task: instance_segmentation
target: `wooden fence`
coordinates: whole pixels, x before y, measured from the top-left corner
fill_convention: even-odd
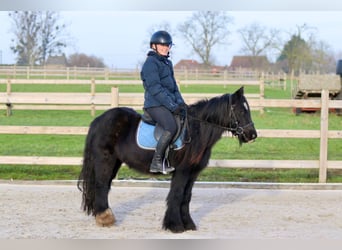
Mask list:
[[[12,109],[33,110],[91,110],[91,114],[95,116],[95,110],[105,110],[112,107],[121,106],[130,106],[137,109],[142,109],[144,93],[119,93],[117,86],[112,88],[111,93],[95,93],[96,85],[104,84],[114,86],[124,84],[137,84],[141,85],[141,80],[95,80],[94,78],[86,80],[67,80],[35,79],[0,79],[0,84],[6,84],[6,92],[0,92],[0,109],[6,109],[9,116],[12,112]],[[90,84],[90,93],[49,93],[43,92],[39,93],[29,92],[12,92],[12,84]],[[185,86],[195,84],[220,84],[226,86],[236,85],[237,86],[246,85],[259,86],[259,93],[255,94],[245,94],[249,98],[253,98],[264,99],[264,84],[262,80],[231,80],[227,81],[217,80],[185,80],[179,82],[180,86]],[[218,94],[182,94],[187,103],[192,103],[204,98],[210,98]]]
[[[329,108],[342,108],[342,100],[329,100],[329,94],[328,90],[322,90],[321,100],[286,100],[264,99],[262,95],[255,99],[249,99],[250,106],[255,108],[274,107],[286,107],[290,108],[299,107],[313,107],[321,109],[321,119],[320,130],[258,130],[258,136],[262,138],[320,138],[320,151],[319,160],[226,160],[210,160],[209,166],[236,168],[314,168],[319,170],[319,183],[326,183],[327,173],[327,169],[342,169],[342,161],[334,161],[328,160],[328,139],[333,138],[342,139],[342,130],[332,131],[328,131]],[[88,127],[56,127],[34,126],[0,126],[0,133],[7,134],[87,134]],[[49,157],[27,156],[0,156],[0,164],[21,164],[44,165],[79,165],[83,160],[79,157]],[[127,103],[134,105],[138,102],[142,105],[140,97],[133,101],[125,94],[120,95],[116,101],[110,101],[113,106],[124,103],[127,105]],[[0,96],[0,102],[7,101],[10,95]],[[111,95],[117,95],[116,90],[113,90]],[[89,93],[86,98],[90,98]]]

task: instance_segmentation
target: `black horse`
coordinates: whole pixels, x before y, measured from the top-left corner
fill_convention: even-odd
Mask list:
[[[188,230],[196,230],[196,226],[190,215],[189,206],[192,194],[192,188],[199,174],[207,165],[214,145],[221,137],[224,131],[230,131],[233,135],[238,137],[240,144],[255,141],[257,133],[253,124],[248,103],[244,95],[244,89],[242,87],[233,94],[226,94],[206,100],[202,100],[188,107],[188,125],[187,134],[191,141],[179,150],[169,152],[169,163],[176,168],[172,175],[170,189],[167,199],[167,207],[163,222],[163,229],[177,233]],[[87,137],[84,152],[83,167],[79,176],[78,187],[83,193],[82,208],[88,215],[93,214],[99,226],[110,226],[114,224],[115,218],[108,204],[108,194],[111,187],[111,182],[118,172],[122,163],[141,172],[148,173],[154,150],[141,149],[137,144],[136,137],[137,128],[142,116],[132,109],[123,107],[108,110],[98,117],[91,123]]]

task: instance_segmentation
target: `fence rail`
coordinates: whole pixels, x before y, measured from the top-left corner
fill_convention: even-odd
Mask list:
[[[36,66],[30,67],[13,65],[11,66],[0,66],[0,77],[7,78],[33,79],[37,78],[39,79],[58,78],[70,80],[72,79],[87,78],[106,79],[104,80],[115,79],[133,79],[140,80],[140,68],[130,69],[106,68],[82,67],[57,67],[49,66],[51,67]],[[207,79],[205,80],[213,79],[218,80],[241,79],[258,79],[260,76],[260,72],[256,71],[237,70],[231,71],[226,69],[220,70],[211,70],[198,68],[192,69],[179,69],[175,68],[174,70],[176,78],[179,80],[190,80]],[[270,77],[274,77],[273,73]]]
[[[44,134],[67,135],[86,135],[88,131],[88,127],[81,127],[75,126],[71,127],[65,126],[20,126],[6,125],[4,126],[0,126],[0,134]],[[257,132],[259,138],[320,138],[321,136],[319,130],[296,130],[274,129],[258,129]],[[328,138],[333,139],[342,139],[342,130],[329,130],[327,136]],[[224,137],[231,136],[229,135],[223,134]]]

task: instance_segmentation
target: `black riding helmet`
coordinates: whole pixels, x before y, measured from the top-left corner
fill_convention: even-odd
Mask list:
[[[152,44],[161,44],[170,46],[173,45],[172,38],[170,34],[168,32],[161,30],[162,31],[158,31],[153,34],[150,40],[150,49],[152,46]]]

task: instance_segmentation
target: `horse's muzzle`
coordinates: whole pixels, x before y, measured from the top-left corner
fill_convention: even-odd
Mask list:
[[[244,134],[240,134],[239,137],[238,135],[240,142],[245,143],[250,143],[254,142],[257,137],[257,134],[255,133],[251,133],[253,134],[249,135],[246,133],[242,133]]]
[[[249,135],[250,140],[247,142],[254,142],[256,140],[257,136],[257,132],[254,128],[253,131],[251,131],[249,132],[250,136]]]
[[[254,142],[257,137],[257,133],[254,127],[254,125],[255,124],[251,123],[243,127],[238,127],[236,130],[236,135],[238,136],[240,143],[249,143]]]

